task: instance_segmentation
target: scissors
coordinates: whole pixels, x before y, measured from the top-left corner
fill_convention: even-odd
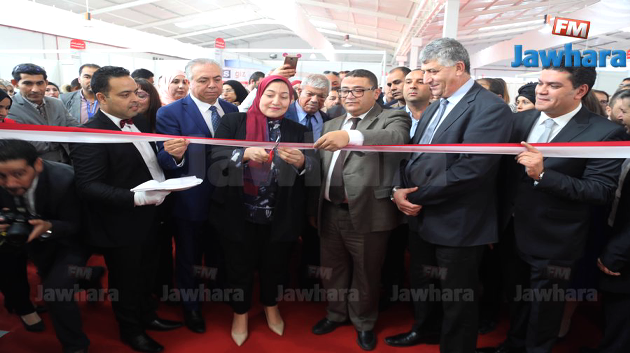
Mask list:
[[[276,151],[277,147],[279,146],[280,140],[280,136],[278,136],[275,142],[275,144],[273,148],[272,149],[269,154],[268,161],[266,162],[270,162],[273,161],[274,151]]]

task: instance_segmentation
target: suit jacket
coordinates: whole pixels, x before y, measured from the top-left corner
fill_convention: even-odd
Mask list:
[[[72,246],[76,245],[79,241],[78,237],[79,235],[81,219],[81,209],[79,200],[75,190],[74,179],[74,173],[73,168],[65,164],[48,161],[43,161],[44,169],[39,175],[38,183],[35,192],[35,211],[39,218],[51,222],[53,226],[51,230],[52,234],[47,241],[53,241]],[[0,208],[7,208],[14,210],[16,207],[13,196],[8,193],[4,188],[0,188]]]
[[[57,126],[79,126],[79,123],[69,114],[64,105],[59,99],[48,97],[44,97],[44,99],[48,121],[46,121],[42,118],[37,109],[28,102],[17,92],[13,98],[13,103],[9,112],[8,117],[19,123],[26,124]],[[42,158],[57,161],[61,161],[59,154],[59,143],[39,142],[30,142],[37,148],[38,152]],[[61,144],[61,147],[67,151],[67,144]]]
[[[62,94],[60,97],[70,115],[78,122],[82,121],[81,120],[81,93],[80,95],[81,89],[73,92]]]
[[[71,143],[71,156],[75,170],[75,181],[78,194],[84,203],[86,221],[88,229],[87,238],[88,244],[101,247],[117,247],[141,243],[150,233],[156,221],[157,207],[153,205],[134,207],[134,193],[129,190],[153,178],[140,153],[132,143],[114,143],[110,144],[92,143]],[[88,128],[117,131],[121,131],[108,117],[99,110],[84,126]],[[135,119],[134,123],[141,132],[150,132],[150,128],[145,119]],[[150,143],[154,150],[156,144]]]
[[[611,276],[601,273],[601,277],[600,288],[605,291],[620,293],[630,293],[630,217],[626,216],[630,213],[630,178],[626,176],[622,188],[615,219],[612,229],[612,234],[600,256],[602,263],[609,269],[614,272],[620,272],[621,276]]]
[[[622,161],[617,159],[577,158],[544,158],[544,176],[535,187],[532,179],[528,177],[523,166],[518,164],[512,159],[508,180],[512,183],[508,190],[515,190],[515,194],[503,208],[514,215],[514,228],[517,248],[525,254],[548,259],[576,260],[581,256],[589,230],[591,205],[606,205],[612,201],[616,190]],[[625,132],[622,127],[590,112],[584,106],[550,142],[612,141],[625,139]],[[525,141],[540,115],[540,111],[530,110],[515,114],[513,131],[511,141],[516,142]]]
[[[330,118],[331,119],[337,118],[338,117],[343,116],[345,117],[347,113],[345,109],[342,105],[336,105],[329,108],[326,112]]]
[[[185,152],[183,165],[179,168],[172,157],[164,150],[163,143],[158,142],[158,161],[168,178],[175,178],[193,175],[204,180],[201,185],[184,191],[173,193],[173,211],[175,216],[182,219],[198,221],[207,220],[209,213],[209,204],[214,187],[209,183],[207,172],[210,166],[210,155],[212,145],[190,144]],[[187,96],[170,104],[160,108],[157,113],[156,132],[162,134],[182,136],[201,137],[212,138],[211,133],[197,106],[188,94]],[[219,98],[219,103],[226,114],[239,111],[236,106]]]
[[[498,241],[497,208],[497,190],[496,183],[501,157],[492,155],[423,153],[425,154],[413,154],[406,167],[401,168],[402,181],[399,185],[406,187],[419,187],[417,191],[408,195],[408,199],[415,204],[424,206],[418,216],[409,218],[410,229],[415,230],[426,242],[446,246],[474,246],[492,243]],[[505,102],[476,83],[471,88],[443,120],[434,134],[431,144],[490,143],[508,142],[512,123],[512,114]],[[424,111],[411,143],[417,144],[439,106],[440,102],[436,101]]]
[[[285,115],[285,118],[301,124],[301,123],[298,117],[296,105],[299,104],[297,100],[294,103],[290,104],[290,105]],[[318,111],[321,115],[323,122],[324,123],[331,119],[330,116],[321,110]]]
[[[215,146],[212,151],[211,181],[217,188],[212,197],[220,206],[221,214],[216,216],[220,221],[223,236],[235,241],[243,241],[245,237],[243,225],[246,218],[246,211],[243,201],[243,168],[236,165],[235,161],[231,160],[235,148],[228,146]],[[301,229],[306,222],[306,201],[305,174],[299,175],[294,167],[279,159],[278,187],[271,233],[271,241],[295,241],[301,233]],[[225,115],[216,134],[216,138],[245,140],[247,113],[234,113]],[[280,129],[281,137],[279,142],[313,142],[305,126],[288,119],[282,119]],[[311,162],[305,162],[305,167]],[[306,152],[304,157],[309,158]]]
[[[402,215],[390,200],[391,188],[393,179],[401,160],[405,156],[397,153],[359,152],[348,152],[344,161],[343,178],[348,200],[351,221],[356,232],[365,233],[387,231],[392,229],[399,225],[402,219]],[[409,139],[410,119],[404,111],[390,110],[384,110],[376,103],[370,111],[358,124],[356,129],[364,135],[364,145],[396,145],[408,143]],[[321,215],[321,208],[325,198],[326,178],[331,167],[333,152],[320,150],[322,175],[318,209],[318,214]],[[328,121],[324,126],[323,134],[331,131],[340,130],[346,117],[345,115]]]

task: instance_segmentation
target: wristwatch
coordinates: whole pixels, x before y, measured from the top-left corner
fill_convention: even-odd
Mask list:
[[[401,188],[402,187],[396,186],[394,186],[391,191],[390,196],[391,201],[394,201],[394,196],[395,192]]]

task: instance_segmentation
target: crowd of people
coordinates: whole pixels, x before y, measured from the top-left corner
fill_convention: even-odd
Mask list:
[[[591,67],[544,67],[538,81],[521,86],[511,101],[505,81],[493,78],[472,79],[468,51],[455,39],[445,38],[428,43],[420,55],[421,68],[392,68],[382,90],[374,73],[362,69],[309,75],[293,82],[296,71],[287,64],[267,74],[255,72],[245,88],[239,81],[223,81],[221,63],[205,58],[192,59],[184,68],[161,75],[156,81],[150,70],[83,64],[78,71],[79,89],[61,94],[42,67],[27,63],[14,66],[11,82],[0,85],[0,119],[1,123],[79,127],[116,132],[155,133],[178,137],[163,142],[103,143],[0,140],[0,208],[5,209],[0,225],[0,288],[7,309],[18,314],[28,331],[44,330],[37,308],[30,300],[26,268],[29,257],[38,268],[47,309],[64,352],[87,352],[90,342],[82,328],[80,311],[75,301],[55,294],[98,288],[104,268],[85,266],[92,254],[102,255],[106,263],[109,295],[122,341],[138,352],[159,352],[165,348],[146,332],[186,328],[201,335],[207,329],[202,307],[208,299],[200,289],[218,289],[233,311],[231,336],[237,346],[245,344],[249,334],[248,320],[258,278],[258,294],[270,330],[281,337],[286,327],[279,308],[281,289],[289,285],[291,256],[299,247],[298,286],[315,290],[324,287],[328,306],[319,321],[313,320],[312,334],[325,335],[346,324],[355,326],[357,343],[363,350],[375,350],[378,315],[405,292],[412,293],[414,323],[409,331],[383,339],[387,345],[407,348],[438,337],[441,352],[550,352],[558,339],[567,333],[576,305],[585,298],[567,295],[577,288],[601,292],[606,323],[599,348],[584,348],[589,352],[626,352],[630,346],[630,274],[630,224],[623,214],[630,209],[629,159],[599,158],[595,155],[576,158],[548,158],[532,143],[626,141],[630,130],[630,86],[623,83],[613,95],[593,89],[597,72]],[[405,153],[355,151],[345,147],[414,144],[477,144],[520,143],[524,150],[518,155],[413,152]],[[191,176],[201,179],[201,184],[183,191],[130,191],[144,182]],[[509,307],[510,327],[504,342],[498,347],[477,348],[477,336],[495,330],[503,303]],[[274,148],[225,146],[191,143],[190,136],[272,143]],[[159,302],[182,306],[182,323],[158,317]],[[313,144],[308,150],[289,147],[291,142]]]

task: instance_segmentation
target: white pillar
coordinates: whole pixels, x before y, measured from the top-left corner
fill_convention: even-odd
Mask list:
[[[443,32],[442,37],[447,37],[455,39],[457,38],[458,24],[460,1],[458,0],[445,0],[445,12],[443,24]]]
[[[409,68],[413,70],[419,67],[418,62],[418,57],[420,52],[420,48],[422,45],[422,38],[412,38],[411,40],[410,61]]]
[[[405,66],[405,64],[407,61],[407,56],[401,55],[403,56],[396,56],[396,61],[398,62],[398,66]]]

